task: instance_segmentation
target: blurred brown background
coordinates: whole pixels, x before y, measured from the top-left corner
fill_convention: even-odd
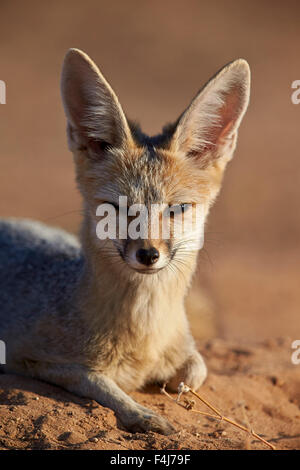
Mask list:
[[[147,133],[155,133],[167,122],[175,119],[206,80],[227,62],[239,57],[247,58],[252,71],[252,93],[250,107],[241,127],[235,158],[228,169],[221,195],[211,214],[207,230],[205,250],[199,257],[199,272],[190,299],[190,310],[204,316],[217,316],[218,335],[247,342],[281,336],[300,337],[299,247],[300,227],[299,211],[300,183],[299,127],[300,107],[291,103],[291,83],[300,77],[299,41],[300,37],[299,15],[300,5],[298,1],[203,1],[139,0],[111,1],[96,0],[74,1],[0,1],[0,78],[7,84],[7,105],[0,105],[0,215],[35,218],[76,232],[79,226],[81,202],[74,182],[72,158],[66,147],[65,124],[59,89],[61,63],[68,48],[77,47],[87,52],[99,66],[117,93],[128,116],[139,120]],[[202,284],[207,300],[204,307],[196,289]]]

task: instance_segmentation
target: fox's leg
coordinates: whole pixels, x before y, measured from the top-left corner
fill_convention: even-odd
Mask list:
[[[33,367],[30,375],[54,384],[58,385],[67,390],[78,395],[96,400],[101,405],[112,409],[125,428],[133,432],[142,432],[151,431],[167,435],[175,431],[171,424],[166,420],[149,409],[145,408],[137,403],[122,390],[117,385],[114,381],[105,376],[76,365],[57,365],[41,363],[35,363]]]
[[[162,356],[159,363],[155,365],[154,370],[149,382],[152,383],[166,384],[168,389],[172,391],[177,391],[180,383],[183,382],[191,388],[197,390],[203,383],[207,376],[207,368],[201,355],[196,348],[193,337],[188,333],[184,338],[173,343],[165,352]]]
[[[191,388],[196,390],[202,385],[205,380],[207,376],[207,368],[203,359],[200,353],[195,349],[191,353],[187,358],[182,366],[178,369],[176,373],[167,383],[167,388],[173,391],[177,391],[179,383],[183,382]]]

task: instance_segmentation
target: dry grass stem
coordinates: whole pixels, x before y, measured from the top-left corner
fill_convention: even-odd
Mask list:
[[[217,420],[224,421],[242,430],[252,436],[256,439],[262,442],[267,446],[273,450],[276,450],[275,446],[270,443],[257,434],[253,429],[249,429],[242,425],[225,416],[216,408],[212,405],[205,399],[187,385],[181,382],[178,388],[178,395],[175,400],[165,389],[166,384],[161,388],[161,392],[178,405],[189,411],[197,413],[207,417],[213,418]],[[183,393],[189,393],[193,395],[210,409],[214,412],[214,414],[205,412],[198,410],[193,409],[195,402],[190,400],[186,399],[184,404],[180,402]]]

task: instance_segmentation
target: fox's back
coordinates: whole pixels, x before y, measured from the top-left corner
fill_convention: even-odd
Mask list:
[[[5,336],[5,330],[13,331],[17,328],[22,330],[21,325],[28,326],[40,315],[52,313],[61,308],[74,291],[83,266],[83,260],[80,245],[75,237],[62,230],[49,227],[41,223],[29,220],[7,219],[0,219],[0,338]]]

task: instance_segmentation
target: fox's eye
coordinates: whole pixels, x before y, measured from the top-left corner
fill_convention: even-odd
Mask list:
[[[193,204],[187,203],[181,203],[183,204],[178,204],[170,205],[166,208],[165,213],[166,216],[170,216],[172,219],[174,216],[178,216],[188,211],[192,205]]]
[[[184,213],[188,211],[192,205],[192,204],[187,203],[184,203],[180,204],[172,206],[172,209],[174,209],[174,214],[180,214]]]
[[[181,203],[183,204],[180,204],[182,214],[183,213],[190,209],[192,205],[193,204],[186,203]]]

